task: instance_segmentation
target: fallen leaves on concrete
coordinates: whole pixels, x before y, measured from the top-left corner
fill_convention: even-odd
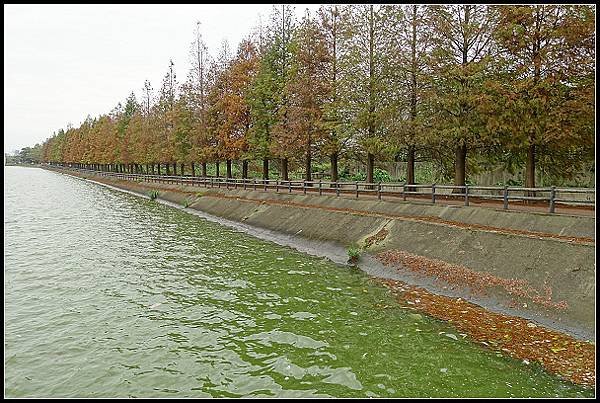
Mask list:
[[[474,341],[480,343],[484,346],[501,352],[526,363],[537,362],[548,371],[579,385],[590,387],[595,386],[595,347],[593,343],[581,341],[560,332],[547,329],[539,325],[531,326],[532,322],[526,319],[492,312],[460,298],[454,298],[433,294],[424,289],[395,280],[377,279],[391,290],[398,300],[435,318],[449,322],[460,332],[466,334]]]
[[[398,250],[387,250],[376,255],[377,259],[384,264],[392,266],[401,271],[407,270],[413,273],[435,279],[454,288],[460,287],[467,288],[475,295],[486,295],[488,290],[497,287],[504,289],[508,294],[521,300],[528,300],[547,308],[559,310],[564,310],[568,308],[566,301],[552,302],[552,288],[546,285],[540,290],[533,287],[524,279],[507,279],[495,276],[489,273],[476,271],[463,266],[448,263],[440,260],[423,257]]]
[[[366,237],[365,244],[365,248],[369,248],[370,247],[374,244],[378,244],[384,240],[387,236],[389,234],[389,230],[388,230],[384,227],[375,234],[374,235],[367,238]]]

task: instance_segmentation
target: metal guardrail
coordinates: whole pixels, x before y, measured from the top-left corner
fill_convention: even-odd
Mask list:
[[[128,180],[164,183],[196,186],[208,188],[216,188],[273,191],[291,193],[296,190],[303,193],[334,194],[338,196],[342,194],[351,194],[357,198],[361,195],[376,195],[379,200],[385,197],[400,197],[404,200],[409,196],[429,196],[432,203],[444,197],[464,200],[464,205],[468,207],[470,198],[503,201],[503,210],[508,210],[509,201],[548,201],[549,212],[554,214],[557,204],[568,205],[583,205],[595,207],[595,189],[545,187],[541,188],[478,186],[462,186],[427,184],[344,182],[293,180],[284,181],[279,179],[243,179],[215,177],[160,175],[106,172],[79,168],[59,166],[59,168],[91,173],[102,176],[108,176]],[[585,199],[572,199],[560,197],[568,194],[581,194],[586,195]],[[514,195],[518,192],[524,195]]]

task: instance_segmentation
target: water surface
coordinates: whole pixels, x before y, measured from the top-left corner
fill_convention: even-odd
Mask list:
[[[268,242],[158,203],[63,175],[34,168],[6,167],[4,187],[5,207],[4,287],[5,307],[5,395],[11,397],[87,397],[334,396],[338,397],[593,396],[593,392],[561,380],[542,371],[537,365],[528,365],[486,350],[457,333],[452,327],[399,306],[385,288],[371,281],[363,272]]]

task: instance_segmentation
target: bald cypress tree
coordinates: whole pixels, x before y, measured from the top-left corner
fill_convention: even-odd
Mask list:
[[[346,110],[355,142],[366,154],[367,182],[373,182],[374,168],[376,157],[383,157],[388,151],[389,127],[384,119],[389,112],[390,100],[389,96],[391,71],[391,59],[396,51],[392,40],[397,21],[395,15],[397,6],[372,5],[355,5],[343,7],[344,28],[340,66],[344,73],[336,94],[341,98],[342,108]]]
[[[428,106],[430,113],[430,141],[435,145],[454,150],[454,185],[464,186],[466,182],[467,164],[467,155],[470,149],[474,150],[485,143],[485,122],[478,109],[482,96],[483,84],[489,72],[489,65],[491,61],[492,41],[493,33],[496,27],[496,13],[492,7],[485,5],[436,5],[431,7],[433,47],[430,63],[431,73],[430,78],[431,90],[428,97]]]
[[[572,176],[584,162],[593,158],[594,108],[593,90],[595,63],[595,14],[592,6],[580,5],[530,5],[526,6],[499,6],[497,10],[500,18],[496,38],[500,51],[496,64],[499,78],[488,82],[489,95],[488,126],[498,134],[502,147],[525,164],[524,181],[526,187],[536,187],[536,166],[542,162],[554,175]]]

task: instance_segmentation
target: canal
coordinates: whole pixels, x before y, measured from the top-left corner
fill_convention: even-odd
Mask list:
[[[4,200],[5,396],[10,397],[196,397],[272,396],[285,397],[316,396],[355,397],[592,397],[594,391],[570,384],[542,371],[536,364],[527,364],[500,355],[468,340],[448,325],[399,306],[387,290],[358,269],[344,266],[251,236],[166,205],[37,168],[5,167]]]

